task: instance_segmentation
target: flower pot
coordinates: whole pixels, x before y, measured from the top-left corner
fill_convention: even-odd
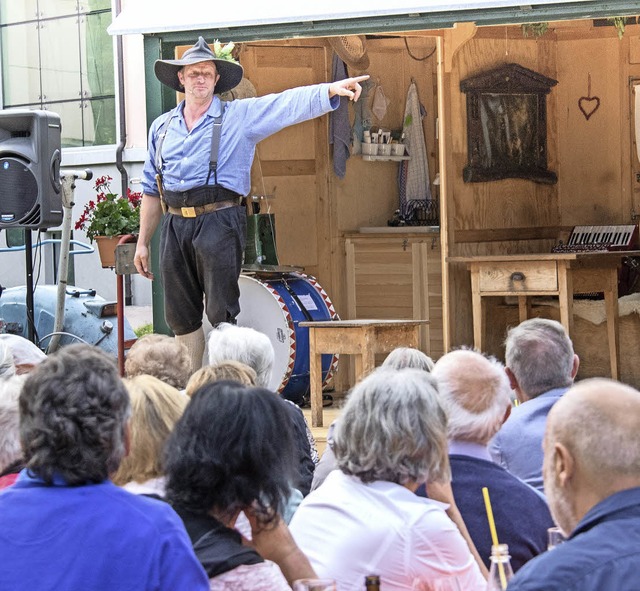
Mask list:
[[[111,268],[115,267],[115,249],[122,236],[96,236],[95,239],[103,268]]]

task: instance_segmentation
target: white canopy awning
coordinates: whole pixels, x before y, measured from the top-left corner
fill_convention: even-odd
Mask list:
[[[201,0],[128,0],[123,10],[108,28],[111,35],[136,34],[147,34],[184,31],[213,30],[298,24],[288,29],[291,36],[313,36],[314,27],[321,23],[332,23],[333,27],[340,27],[339,21],[348,21],[387,18],[390,22],[400,17],[447,15],[456,23],[456,14],[469,19],[470,14],[482,15],[484,11],[505,9],[517,12],[520,16],[518,22],[522,22],[523,15],[530,13],[534,23],[537,19],[536,8],[542,9],[546,15],[555,8],[560,12],[578,7],[584,12],[593,9],[597,13],[605,4],[614,16],[628,14],[631,4],[640,12],[640,2],[587,0],[580,1],[564,0],[530,0],[524,4],[523,0],[477,0],[473,1],[437,0],[343,0],[324,0],[320,2],[281,0],[233,0],[226,2],[208,2]],[[620,14],[615,13],[616,5],[620,6]]]

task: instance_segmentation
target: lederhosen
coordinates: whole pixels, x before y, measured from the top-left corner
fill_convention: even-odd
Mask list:
[[[233,321],[239,312],[239,291],[238,282],[246,240],[246,216],[244,207],[240,207],[240,195],[217,184],[217,165],[223,115],[226,106],[223,101],[221,114],[213,121],[209,174],[205,185],[181,192],[162,190],[161,197],[166,213],[163,220],[160,246],[161,276],[164,288],[165,318],[172,331],[178,335],[191,333],[201,327],[204,308],[212,325],[227,321]],[[163,168],[162,144],[174,114],[172,113],[160,129],[156,150],[155,167],[160,176],[160,188]],[[214,185],[209,185],[210,178],[213,173]]]

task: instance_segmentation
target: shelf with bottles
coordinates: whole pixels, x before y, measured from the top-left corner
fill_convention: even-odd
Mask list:
[[[362,154],[362,159],[366,161],[402,161],[409,160],[411,156],[405,155],[401,156],[391,155],[372,155]]]

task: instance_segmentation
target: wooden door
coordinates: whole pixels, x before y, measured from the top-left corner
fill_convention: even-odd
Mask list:
[[[278,255],[281,265],[303,266],[306,273],[315,276],[330,294],[333,286],[330,274],[330,244],[328,182],[328,115],[289,127],[261,142],[258,146],[252,172],[252,194],[274,196],[266,207],[264,201],[260,212],[267,213],[267,207],[275,214]],[[253,83],[259,96],[299,86],[327,81],[324,46],[287,47],[262,45],[245,45],[241,57],[246,77]]]

